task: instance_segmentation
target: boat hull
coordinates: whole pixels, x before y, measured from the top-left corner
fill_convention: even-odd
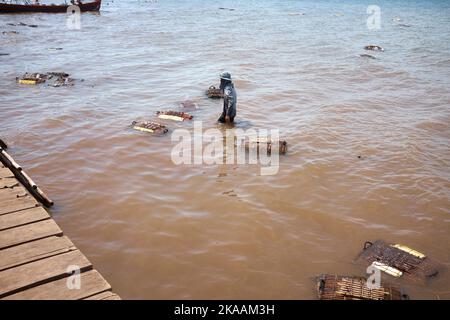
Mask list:
[[[11,13],[31,13],[35,12],[52,13],[66,13],[68,8],[71,5],[30,5],[14,4],[0,3],[0,14]],[[91,11],[99,11],[101,6],[101,0],[88,3],[83,3],[78,6],[82,12]]]

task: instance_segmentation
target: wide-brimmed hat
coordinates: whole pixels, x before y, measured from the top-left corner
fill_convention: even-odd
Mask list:
[[[224,72],[220,74],[220,79],[231,81],[232,81],[231,76],[232,75],[228,72]]]

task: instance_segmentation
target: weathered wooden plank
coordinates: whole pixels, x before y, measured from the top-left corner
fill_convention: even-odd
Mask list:
[[[17,186],[12,188],[0,189],[0,195],[15,194],[20,194],[25,193],[27,192],[25,188],[21,185]]]
[[[41,239],[46,237],[53,236],[62,235],[62,231],[52,219],[46,220],[18,227],[1,231],[0,234],[0,249],[6,248],[12,246],[35,240]]]
[[[7,200],[1,201],[0,204],[0,215],[6,214],[17,211],[21,210],[35,207],[39,206],[35,199],[30,196],[25,196],[27,197],[14,198]]]
[[[43,284],[5,297],[6,300],[77,300],[86,298],[93,295],[96,295],[100,292],[112,289],[111,287],[101,275],[95,270],[91,270],[79,274],[80,285],[79,289],[73,287],[76,281],[70,281],[73,279],[67,277]],[[111,295],[106,295],[105,298],[111,297]]]
[[[86,300],[121,300],[121,298],[116,294],[111,291],[107,291],[91,296],[85,299]]]
[[[38,260],[48,257],[67,252],[72,251],[76,249],[72,242],[65,236],[58,237],[54,236],[26,243],[16,246],[1,250],[0,251],[0,271]]]
[[[102,300],[106,298],[110,297],[115,294],[111,291],[107,291],[103,292],[90,296],[84,299],[87,300]]]
[[[0,232],[5,229],[16,227],[35,222],[47,219],[51,218],[50,217],[46,210],[41,207],[32,208],[11,213],[7,214],[1,216],[0,221]]]
[[[21,186],[16,186],[18,187],[10,188],[6,188],[0,189],[0,202],[11,199],[16,198],[17,198],[17,195],[21,196],[26,195],[28,194],[26,190]]]
[[[1,167],[0,170],[0,177],[13,177],[14,175],[9,169],[5,167]]]
[[[3,188],[11,188],[19,185],[19,183],[16,178],[8,177],[6,178],[0,178],[0,189]]]
[[[122,300],[118,295],[113,293],[111,296],[101,299],[102,300]]]
[[[68,276],[67,270],[71,266],[77,266],[82,272],[91,269],[92,265],[87,259],[79,250],[61,254],[6,270],[0,272],[0,298],[2,298],[33,287]]]
[[[121,298],[110,291],[111,287],[103,277],[96,271],[92,269],[92,265],[67,237],[62,236],[62,231],[46,212],[14,176],[12,171],[0,164],[0,298],[15,299],[82,299],[92,297],[97,299],[114,300]],[[69,267],[78,266],[81,271],[80,277],[81,283],[81,289],[69,289],[66,282],[71,279],[67,272]]]

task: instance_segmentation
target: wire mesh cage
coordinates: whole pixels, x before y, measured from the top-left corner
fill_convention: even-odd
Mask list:
[[[223,96],[223,95],[220,89],[213,86],[211,86],[206,92],[207,96],[210,98],[222,98]]]
[[[432,260],[424,254],[401,244],[389,244],[380,240],[373,242],[366,242],[362,251],[356,258],[356,262],[362,262],[372,266],[394,277],[400,278],[405,278],[413,280],[425,281],[439,274],[439,264],[435,261]]]
[[[190,120],[193,119],[193,116],[187,113],[183,112],[168,110],[166,111],[157,111],[156,113],[159,118],[164,119],[178,121]]]
[[[141,122],[133,121],[132,124],[132,128],[139,131],[153,133],[160,134],[164,134],[168,132],[168,128],[164,125],[154,122],[149,121]]]
[[[367,279],[363,277],[353,276],[346,276],[327,274],[323,274],[317,278],[317,286],[318,296],[320,300],[407,300],[409,299],[408,295],[404,294],[399,288],[385,283],[376,288],[370,288],[367,284]]]

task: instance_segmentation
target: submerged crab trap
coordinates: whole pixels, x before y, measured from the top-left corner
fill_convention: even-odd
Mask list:
[[[285,155],[287,152],[287,142],[284,140],[277,141],[273,141],[265,139],[249,139],[243,143],[246,152],[250,152],[252,150],[256,150],[257,153],[262,152],[267,152],[268,155],[272,154],[272,150],[273,150],[281,155]]]
[[[16,77],[16,81],[20,84],[27,85],[35,85],[47,82],[48,80],[52,80],[54,82],[51,84],[53,87],[57,87],[73,85],[75,80],[69,77],[70,75],[66,73],[62,72],[49,72],[47,73],[25,73],[20,77]]]
[[[215,87],[216,86],[212,86],[206,91],[206,95],[210,98],[222,98],[223,96],[223,95],[220,89]]]
[[[370,242],[366,242],[362,251],[356,259],[356,262],[364,262],[396,278],[407,278],[411,280],[415,280],[424,281],[429,279],[438,275],[439,271],[439,268],[437,263],[433,261],[424,254],[401,244],[389,244],[377,239],[374,243]]]
[[[377,288],[369,288],[367,285],[367,279],[363,277],[333,275],[325,274],[318,277],[317,282],[317,286],[318,296],[320,300],[407,300],[410,298],[405,294],[403,294],[399,288],[386,284],[382,284]]]
[[[169,110],[167,111],[157,111],[156,114],[158,117],[159,118],[167,120],[180,121],[188,120],[192,120],[193,116],[189,114],[184,112],[181,112]]]
[[[153,133],[160,134],[164,134],[168,132],[168,128],[164,125],[154,122],[149,121],[141,122],[133,121],[132,124],[132,128],[139,131]]]

